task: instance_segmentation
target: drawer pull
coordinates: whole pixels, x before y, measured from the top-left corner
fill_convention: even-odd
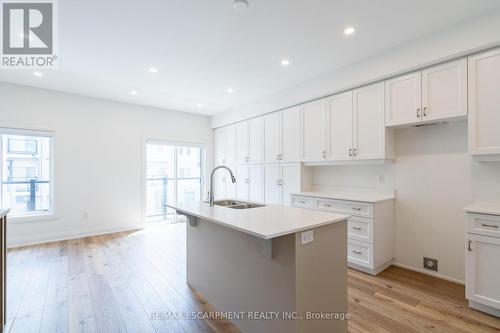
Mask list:
[[[498,229],[499,226],[497,225],[485,224],[481,224],[483,227],[494,228]]]
[[[472,241],[470,239],[468,242],[468,251],[472,251],[471,245]]]
[[[357,227],[353,226],[352,229],[360,231],[363,229],[361,227]]]
[[[323,203],[323,206],[327,207],[331,207],[332,205],[328,203]]]
[[[299,203],[304,204],[307,202],[304,200],[299,200]]]
[[[361,211],[362,208],[358,207],[352,207],[352,210],[357,211]]]
[[[353,253],[357,255],[361,255],[363,253],[360,251],[352,250]]]

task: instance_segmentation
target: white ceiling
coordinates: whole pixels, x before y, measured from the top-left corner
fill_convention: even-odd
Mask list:
[[[500,7],[499,0],[250,0],[250,9],[243,13],[232,10],[232,0],[150,0],[146,1],[118,0],[58,0],[59,36],[59,69],[45,70],[43,78],[35,77],[30,70],[0,70],[0,81],[8,82],[133,103],[204,114],[214,114],[256,100],[334,69],[362,59],[413,39]],[[348,24],[356,27],[356,34],[347,38],[342,31]],[[284,57],[291,61],[291,66],[283,67],[280,63]],[[148,69],[152,66],[159,69],[157,74],[151,74]],[[229,86],[235,90],[231,95],[226,91]],[[139,93],[134,96],[130,95],[131,89]]]

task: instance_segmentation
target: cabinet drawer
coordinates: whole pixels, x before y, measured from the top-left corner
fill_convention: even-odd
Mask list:
[[[348,221],[348,238],[365,242],[369,243],[373,243],[373,219],[364,218],[356,217],[351,217]]]
[[[374,216],[374,211],[373,204],[360,202],[343,201],[337,200],[332,200],[332,210],[333,210],[339,213],[342,213],[354,216],[366,217],[373,218]]]
[[[500,216],[482,214],[468,213],[467,216],[467,233],[488,236],[493,237],[500,238]]]
[[[310,197],[297,196],[293,195],[291,198],[291,205],[296,207],[307,208],[313,208],[313,205],[314,199]]]
[[[348,247],[347,251],[348,258],[348,262],[354,263],[368,268],[373,268],[373,245],[366,243],[352,240],[348,240]]]

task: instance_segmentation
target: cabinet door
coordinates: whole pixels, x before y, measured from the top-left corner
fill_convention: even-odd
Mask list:
[[[421,72],[417,72],[410,74],[385,81],[386,99],[385,118],[387,126],[392,126],[410,124],[420,121],[422,113],[421,112]]]
[[[217,165],[221,165],[226,163],[226,127],[223,127],[215,129],[214,134],[215,156],[215,164]]]
[[[328,153],[329,151],[328,158],[331,160],[347,160],[351,159],[353,147],[353,98],[352,91],[344,93],[340,94],[328,98],[328,121],[329,125],[328,130]]]
[[[214,175],[214,199],[217,200],[225,199],[226,197],[226,188],[225,175],[220,171],[222,170],[217,170],[215,174]]]
[[[468,124],[469,152],[472,154],[500,154],[500,132],[499,128],[500,120],[500,95],[499,91],[500,83],[500,48],[492,51],[487,52],[476,55],[469,58],[469,73],[468,77],[469,97],[469,119]]]
[[[249,121],[244,121],[236,124],[236,155],[237,163],[245,163],[249,162]]]
[[[354,127],[354,148],[353,155],[355,159],[385,159],[385,138],[384,105],[384,83],[378,83],[354,90],[353,95],[353,99],[354,117],[353,121]]]
[[[250,165],[249,168],[249,177],[250,181],[249,188],[249,200],[255,202],[264,202],[264,184],[263,165]]]
[[[327,134],[326,130],[327,126],[326,99],[322,99],[314,101],[302,105],[302,131],[303,135],[302,150],[302,157],[304,161],[317,161],[324,160],[327,154],[326,150]]]
[[[446,63],[438,66],[432,67],[422,71],[422,121],[432,121],[457,117],[462,117],[467,115],[467,59],[462,59],[457,61]]]
[[[467,234],[466,239],[466,298],[470,300],[496,308],[500,310],[500,266],[499,262],[500,254],[500,238]]]
[[[300,109],[300,105],[283,111],[282,114],[282,149],[281,162],[300,162],[301,158],[300,154],[301,140],[301,133],[300,128],[301,124]]]
[[[281,177],[281,166],[278,164],[268,164],[264,166],[264,186],[265,196],[264,194],[265,203],[271,204],[282,205],[282,189],[280,185]]]
[[[265,143],[264,152],[264,163],[275,163],[279,162],[279,158],[282,153],[282,112],[275,112],[264,116],[264,139]]]
[[[301,188],[301,168],[299,163],[295,163],[291,164],[283,164],[281,172],[282,172],[281,182],[280,182],[282,189],[282,204],[287,206],[291,206],[291,194],[295,192],[300,192]]]
[[[236,140],[237,142],[236,133],[236,127],[235,125],[231,125],[226,127],[226,163],[229,164],[235,164],[236,162]]]
[[[249,123],[249,162],[254,163],[262,163],[264,156],[264,117],[259,117],[250,120]]]
[[[249,185],[250,181],[249,174],[249,170],[248,166],[240,166],[236,167],[236,199],[241,200],[249,200],[249,191],[250,193]]]

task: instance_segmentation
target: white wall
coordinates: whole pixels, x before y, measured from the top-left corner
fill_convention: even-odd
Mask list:
[[[395,218],[396,222],[395,239],[395,262],[416,269],[422,269],[422,256],[428,256],[439,260],[439,274],[459,281],[464,281],[464,262],[465,248],[464,241],[465,219],[463,208],[475,200],[500,200],[500,162],[477,162],[467,154],[467,123],[463,121],[444,125],[417,128],[413,127],[398,129],[395,136],[396,144],[396,161],[393,165],[333,166],[313,167],[313,186],[349,186],[396,189]],[[385,184],[380,184],[379,175],[385,176]]]
[[[208,117],[108,101],[38,89],[0,83],[0,127],[24,128],[28,129],[49,130],[55,132],[55,200],[57,220],[10,224],[8,230],[8,244],[23,244],[57,238],[63,238],[115,230],[137,227],[141,225],[143,217],[143,147],[145,138],[206,144],[207,152],[207,169],[213,165],[213,131]],[[83,212],[88,212],[88,219],[83,219]]]
[[[329,72],[321,76],[256,101],[216,115],[212,117],[212,127],[218,127],[302,103],[312,99],[325,96],[361,85],[384,79],[388,77],[450,59],[493,46],[500,45],[500,11],[495,11],[469,21],[461,23],[412,41],[398,47],[361,61]],[[293,66],[288,69],[293,70]]]

